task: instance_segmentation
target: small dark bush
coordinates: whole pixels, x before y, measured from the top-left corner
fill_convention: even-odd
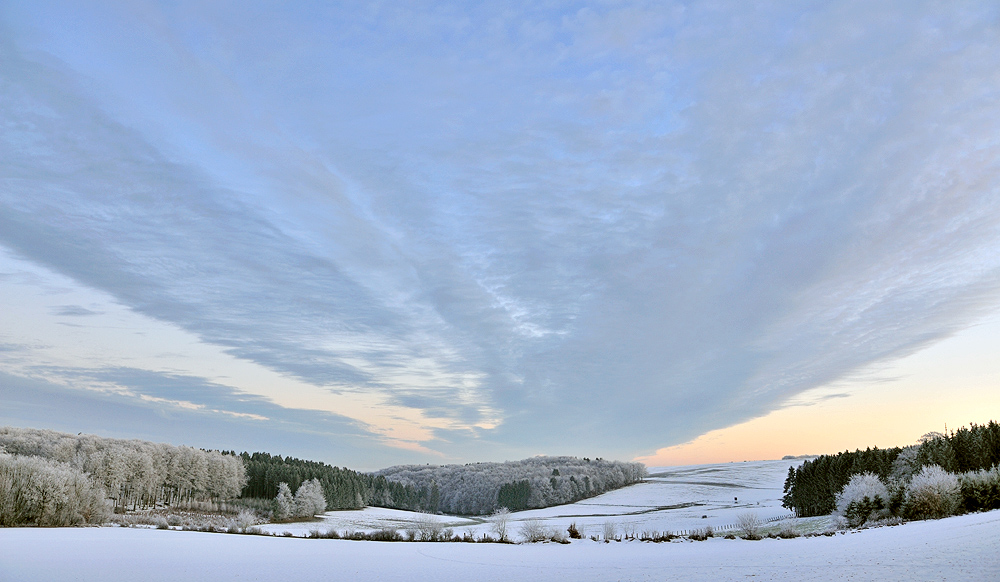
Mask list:
[[[644,532],[637,538],[641,541],[658,543],[662,542],[668,542],[677,537],[677,536],[667,531],[661,532],[654,531],[652,532]]]
[[[570,538],[575,539],[581,539],[582,535],[578,529],[575,522],[570,524],[567,530]]]
[[[403,541],[403,538],[397,530],[393,529],[383,529],[369,534],[368,539],[372,541]]]
[[[706,527],[696,530],[689,535],[689,539],[696,541],[704,541],[714,536],[714,532],[710,525]]]

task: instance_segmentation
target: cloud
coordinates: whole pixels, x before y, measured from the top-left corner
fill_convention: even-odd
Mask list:
[[[401,463],[413,459],[413,453],[391,448],[350,420],[311,411],[280,410],[270,409],[276,416],[265,422],[243,415],[222,413],[178,406],[166,406],[160,401],[140,398],[136,395],[71,388],[41,379],[18,376],[0,372],[0,394],[5,404],[0,414],[0,425],[44,427],[69,432],[83,432],[121,438],[140,438],[204,448],[275,452],[302,458],[323,459],[348,465],[356,469],[377,469],[385,462]],[[167,376],[140,379],[155,384],[197,384],[199,379]],[[130,374],[126,369],[111,373],[121,382]],[[135,380],[145,372],[136,371]],[[74,375],[66,369],[66,379]]]
[[[77,317],[82,316],[100,315],[100,312],[91,310],[77,305],[64,305],[52,310],[52,314],[59,316]]]
[[[165,8],[150,4],[48,20],[27,9],[8,12],[9,39],[1,46],[0,243],[150,316],[176,324],[231,353],[331,390],[366,390],[455,423],[427,446],[470,459],[487,444],[495,450],[634,455],[769,412],[801,393],[878,362],[912,353],[995,310],[1000,289],[997,94],[996,8],[982,3],[834,3],[812,6],[629,4],[585,8],[513,6],[504,11],[458,5],[286,9]],[[145,380],[172,399],[187,389]]]

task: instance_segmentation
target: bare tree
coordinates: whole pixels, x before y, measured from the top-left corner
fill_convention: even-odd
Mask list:
[[[425,513],[421,513],[415,522],[415,526],[420,537],[420,541],[438,541],[442,538],[443,529],[442,525],[435,516]]]
[[[602,527],[603,537],[606,542],[609,542],[617,539],[617,526],[614,521],[605,521]]]
[[[497,535],[499,541],[508,541],[508,528],[510,517],[510,511],[505,507],[501,507],[494,511],[490,518],[490,523],[492,531]]]

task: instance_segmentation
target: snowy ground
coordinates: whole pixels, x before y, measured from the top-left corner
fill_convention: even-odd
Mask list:
[[[822,537],[754,541],[714,539],[702,542],[685,540],[656,544],[633,541],[601,543],[585,539],[563,544],[393,543],[216,534],[167,530],[118,528],[0,529],[0,582],[175,580],[195,581],[328,579],[361,582],[380,580],[461,580],[465,582],[497,580],[694,580],[1000,580],[1000,511]],[[598,534],[606,521],[613,521],[620,531],[683,531],[711,525],[719,530],[735,522],[738,514],[752,510],[763,518],[787,516],[780,504],[781,490],[788,467],[800,461],[767,462],[652,469],[650,481],[571,505],[514,514],[510,531],[516,535],[519,521],[535,518],[556,529],[575,522],[588,534]],[[269,531],[305,536],[310,530],[367,531],[389,527],[405,530],[421,515],[372,507],[362,511],[330,512],[319,522],[265,526]],[[476,518],[433,516],[458,532],[470,530],[485,534],[489,527]],[[800,532],[827,528],[829,518],[793,521]],[[771,524],[775,529],[788,522],[781,520]]]
[[[510,530],[516,540],[520,522],[531,519],[540,521],[546,526],[564,531],[573,522],[586,535],[598,535],[607,521],[613,522],[619,531],[683,533],[710,525],[720,533],[736,524],[740,513],[754,512],[763,520],[790,516],[789,511],[781,506],[782,489],[789,467],[801,464],[801,460],[791,461],[771,461],[657,468],[650,468],[650,478],[645,482],[572,504],[516,513],[511,516]],[[480,517],[431,516],[381,508],[368,508],[363,510],[328,512],[317,522],[264,525],[263,530],[279,534],[286,532],[302,537],[312,530],[363,531],[391,528],[403,531],[413,527],[414,521],[428,518],[437,520],[460,535],[468,531],[478,536],[489,531],[489,525]],[[815,524],[802,523],[805,529],[816,529]],[[823,526],[830,520],[821,519]]]
[[[1000,511],[822,537],[752,541],[714,539],[703,542],[687,541],[657,544],[637,542],[603,544],[584,539],[568,545],[542,544],[388,543],[232,535],[163,530],[118,528],[0,529],[0,582],[68,581],[97,582],[186,580],[192,582],[307,580],[349,580],[353,582],[435,580],[449,581],[572,580],[576,582],[619,580],[747,580],[804,581],[811,580],[968,581],[1000,579],[1000,557],[997,552],[1000,535]]]

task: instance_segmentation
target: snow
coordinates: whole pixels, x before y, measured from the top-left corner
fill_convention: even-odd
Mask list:
[[[584,539],[565,544],[390,543],[217,534],[168,530],[118,528],[0,529],[0,582],[58,580],[114,582],[132,580],[185,580],[189,581],[339,579],[355,582],[429,579],[470,581],[513,580],[746,580],[1000,580],[1000,510],[821,537],[755,541],[712,539],[700,543],[686,540],[657,544],[634,541],[604,543]],[[788,467],[800,460],[652,469],[650,481],[570,505],[512,514],[511,532],[518,533],[518,520],[539,519],[548,526],[564,528],[571,522],[584,525],[585,534],[598,534],[604,521],[613,520],[621,530],[683,531],[710,524],[717,529],[735,522],[738,514],[752,509],[762,518],[786,516],[787,511],[780,507],[781,489]],[[370,507],[362,511],[328,512],[317,522],[268,525],[266,530],[302,536],[314,529],[371,530],[392,527],[402,530],[424,515]],[[489,530],[480,518],[433,516],[447,527],[484,533]],[[794,521],[799,529],[824,529],[828,518]]]
[[[576,582],[615,580],[780,580],[1000,580],[1000,559],[996,550],[1000,532],[1000,512],[995,511],[824,537],[752,541],[714,539],[703,542],[644,543],[640,542],[600,543],[582,539],[568,545],[540,544],[388,543],[231,535],[163,530],[116,528],[0,529],[0,582],[64,580],[113,582],[137,580],[184,580],[188,581],[341,579],[357,582],[375,581],[452,580],[466,581],[571,579]]]
[[[781,506],[782,489],[789,467],[799,465],[802,460],[787,460],[653,468],[647,481],[572,504],[513,513],[509,530],[516,536],[521,520],[537,519],[546,526],[564,531],[573,522],[586,535],[598,535],[606,521],[613,521],[619,531],[683,533],[710,525],[718,532],[736,524],[740,513],[754,512],[762,519],[790,517],[790,512]],[[378,508],[367,508],[363,510],[327,512],[319,521],[263,525],[262,530],[278,534],[288,532],[302,537],[312,530],[372,531],[384,528],[407,530],[417,519],[435,519],[458,534],[470,532],[477,536],[490,531],[485,517],[430,516],[403,511]]]

